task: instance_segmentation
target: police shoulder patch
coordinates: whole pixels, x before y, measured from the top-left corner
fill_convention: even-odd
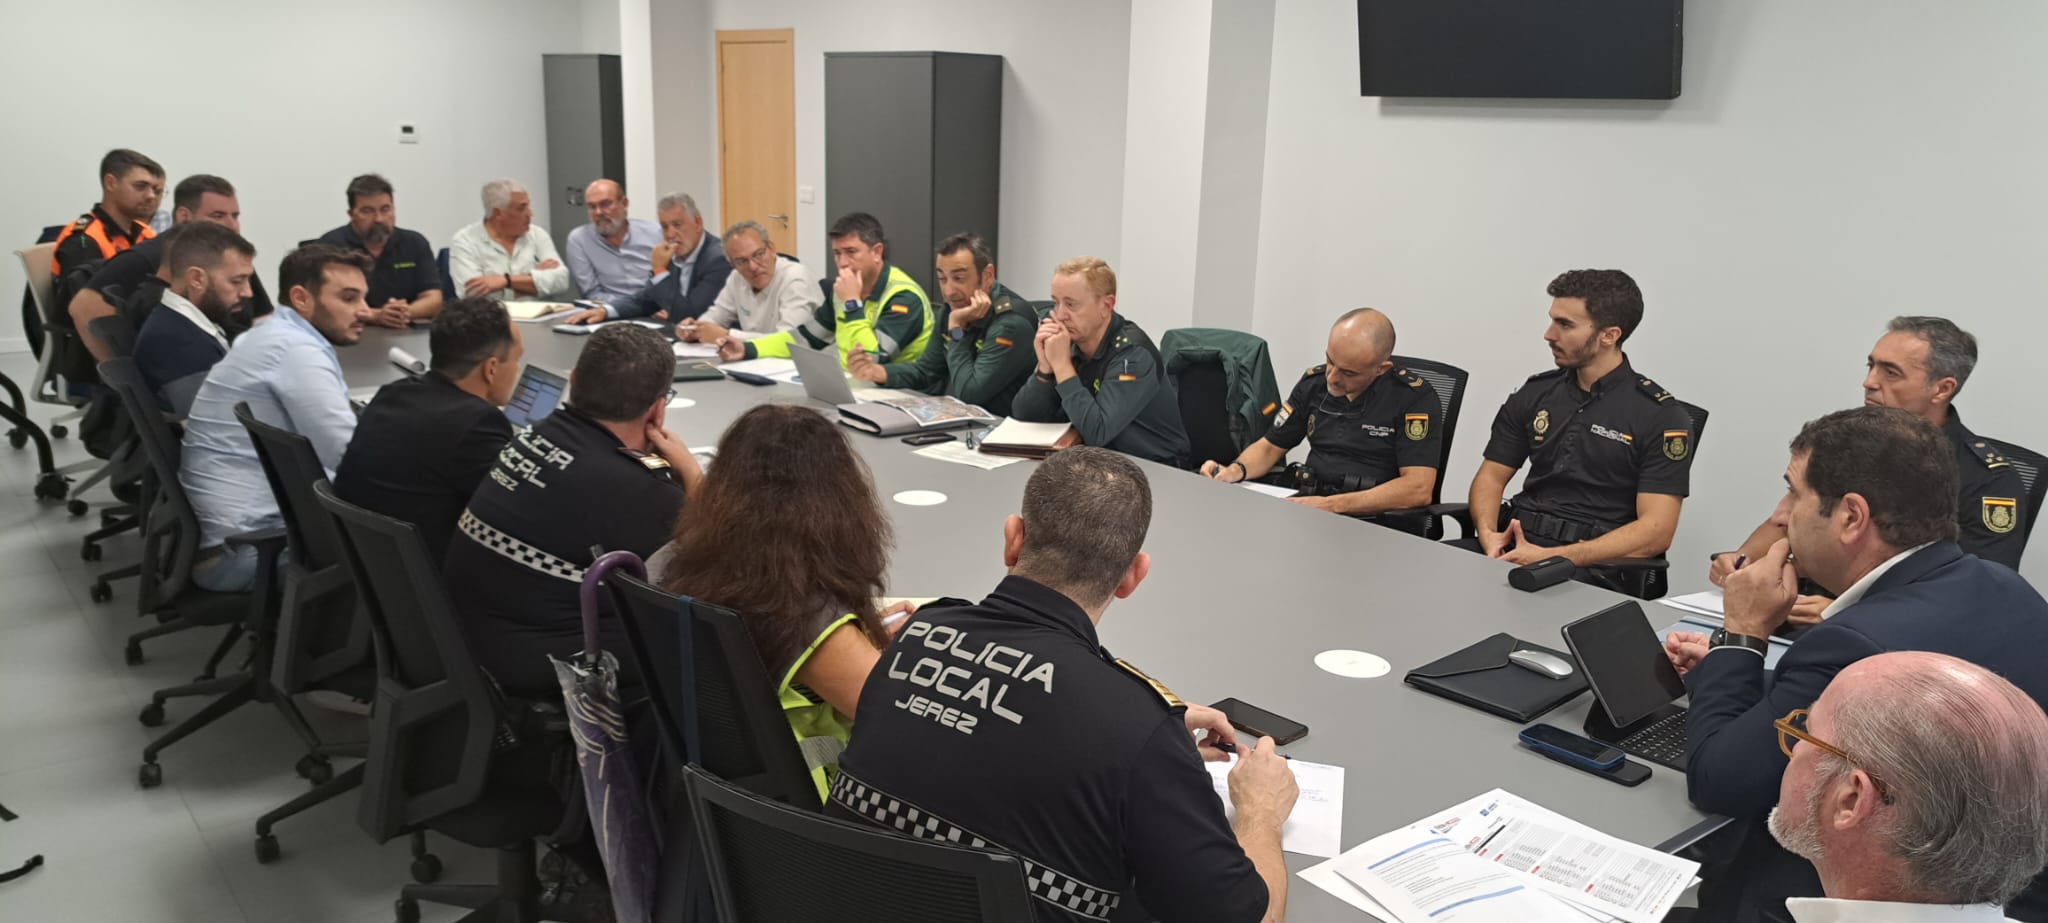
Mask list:
[[[1115,665],[1151,689],[1164,703],[1169,708],[1184,708],[1187,704],[1175,694],[1165,685],[1123,659],[1119,658],[1113,660]]]
[[[2002,534],[2012,532],[2017,522],[2017,507],[2016,498],[1981,497],[1982,523],[1992,532]]]
[[[1638,380],[1639,389],[1657,403],[1663,403],[1672,399],[1672,395],[1650,379],[1645,377]]]

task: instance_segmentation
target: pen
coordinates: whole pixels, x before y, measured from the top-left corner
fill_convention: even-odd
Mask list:
[[[1738,555],[1733,567],[1734,570],[1739,570],[1747,564],[1747,555]]]
[[[1472,852],[1476,855],[1483,855],[1487,845],[1505,829],[1505,825],[1497,828],[1486,837],[1481,842]]]

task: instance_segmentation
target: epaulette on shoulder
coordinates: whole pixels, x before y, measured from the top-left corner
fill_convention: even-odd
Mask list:
[[[1183,708],[1186,704],[1165,685],[1123,659],[1119,658],[1113,661],[1117,666],[1152,690],[1168,708]]]
[[[1647,377],[1638,378],[1637,387],[1654,401],[1658,403],[1669,402],[1673,396],[1666,390]]]
[[[1425,384],[1425,380],[1420,376],[1405,368],[1396,368],[1394,373],[1396,380],[1411,388],[1420,388]]]
[[[658,454],[635,452],[620,446],[619,451],[635,461],[651,472],[667,476],[671,469],[669,462]]]
[[[1552,369],[1529,376],[1526,383],[1531,383],[1558,378],[1564,375],[1569,370],[1562,368],[1552,368]]]
[[[1975,440],[1970,443],[1971,450],[1980,460],[1987,469],[1995,469],[2010,466],[2010,461],[1987,443],[1981,440]]]
[[[1303,374],[1303,379],[1320,377],[1324,375],[1327,367],[1323,364],[1317,364],[1307,368]]]
[[[72,227],[73,232],[82,232],[92,224],[96,220],[94,215],[90,212],[80,215],[74,223]]]

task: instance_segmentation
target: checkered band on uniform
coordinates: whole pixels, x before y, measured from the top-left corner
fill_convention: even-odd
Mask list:
[[[466,510],[458,522],[458,530],[484,547],[506,558],[542,574],[580,584],[585,574],[585,569],[516,538],[489,525]]]
[[[1027,886],[1033,897],[1089,919],[1108,921],[1120,902],[1119,893],[1090,885],[1068,874],[1052,869],[912,804],[867,785],[842,769],[831,786],[831,800],[871,822],[917,838],[976,848],[998,850],[1014,854],[1023,862]]]

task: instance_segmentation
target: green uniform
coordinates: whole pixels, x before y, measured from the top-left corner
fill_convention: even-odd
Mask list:
[[[1084,360],[1076,346],[1073,359],[1077,375],[1056,383],[1034,373],[1015,397],[1011,415],[1027,422],[1067,422],[1073,425],[1084,445],[1103,447],[1169,465],[1185,467],[1190,444],[1181,420],[1176,392],[1167,382],[1163,362],[1148,335],[1118,314],[1113,314],[1096,357]]]
[[[1009,415],[1012,401],[1036,365],[1032,342],[1039,319],[1032,304],[998,282],[991,287],[989,313],[975,323],[966,326],[956,340],[942,312],[936,327],[943,339],[943,348],[929,348],[914,361],[886,364],[886,387],[949,395],[1002,417]]]
[[[829,301],[816,309],[814,315],[796,328],[746,342],[745,358],[789,356],[793,343],[801,340],[808,348],[821,350],[837,342],[842,367],[853,348],[860,348],[882,363],[915,360],[924,352],[933,335],[934,319],[926,294],[908,274],[885,262],[871,296],[862,303]]]

